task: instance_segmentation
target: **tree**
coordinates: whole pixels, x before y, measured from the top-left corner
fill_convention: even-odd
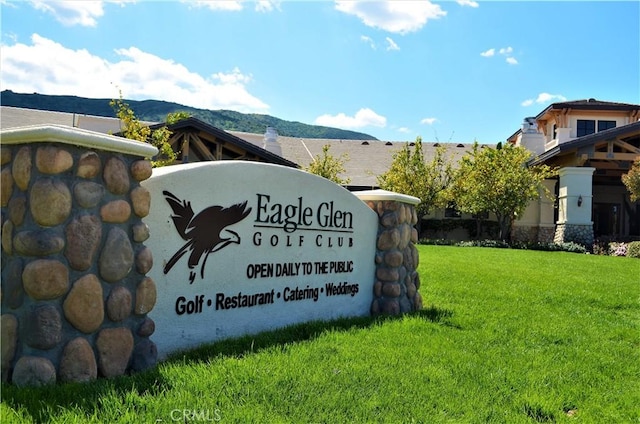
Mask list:
[[[316,155],[314,159],[305,170],[311,173],[325,178],[338,184],[348,184],[351,180],[348,178],[344,179],[339,176],[345,172],[344,163],[349,160],[348,154],[344,154],[337,158],[329,153],[330,145],[327,144],[323,146],[322,154]]]
[[[479,148],[477,141],[471,152],[467,153],[460,161],[451,192],[459,209],[463,212],[479,215],[483,213],[493,213],[497,219],[500,231],[500,239],[510,241],[511,227],[515,218],[523,213],[530,202],[539,198],[541,189],[548,197],[552,196],[542,184],[545,179],[554,175],[555,171],[546,165],[526,166],[532,153],[522,147],[516,147],[510,144],[499,148]]]
[[[434,157],[430,161],[426,162],[423,154],[421,137],[417,137],[413,149],[408,143],[398,152],[394,156],[390,168],[383,174],[377,177],[380,188],[387,190],[409,195],[419,198],[421,202],[416,208],[419,217],[429,212],[432,207],[445,207],[449,200],[448,190],[454,174],[451,162],[446,156],[446,148],[442,146],[437,147]]]
[[[170,125],[182,120],[190,118],[191,116],[188,112],[184,111],[178,111],[176,112],[167,114],[167,116],[165,122]]]
[[[622,181],[627,188],[630,193],[630,197],[632,202],[640,200],[640,159],[637,159],[633,164],[631,170],[626,174],[622,175]]]
[[[168,165],[176,161],[177,155],[169,143],[172,132],[165,126],[152,131],[148,126],[142,124],[128,104],[122,99],[122,93],[120,93],[119,99],[110,101],[110,105],[115,111],[117,116],[122,122],[124,126],[122,133],[124,137],[130,139],[151,144],[158,148],[159,152],[155,160],[151,161],[153,167],[158,167]],[[172,119],[178,120],[184,119],[183,112],[167,115],[167,120]],[[171,115],[177,115],[176,119]]]

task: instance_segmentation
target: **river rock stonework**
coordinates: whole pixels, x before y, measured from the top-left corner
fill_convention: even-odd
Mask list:
[[[420,280],[417,270],[418,262],[418,252],[415,246],[418,240],[418,234],[415,226],[418,219],[415,205],[396,200],[370,200],[365,196],[361,197],[370,208],[378,214],[379,222],[376,256],[376,280],[373,287],[374,297],[371,308],[372,315],[386,314],[395,315],[422,309],[422,297],[418,290],[420,286]]]
[[[593,245],[594,239],[593,225],[563,224],[558,224],[555,231],[554,242],[560,244],[560,243],[573,242],[589,247]]]
[[[142,244],[148,238],[148,229],[141,219],[148,214],[148,192],[138,183],[151,176],[151,163],[141,158],[151,146],[137,147],[127,140],[80,131],[63,129],[74,140],[67,143],[48,142],[46,134],[40,142],[22,142],[2,139],[2,344],[2,381],[23,385],[43,385],[57,382],[84,382],[100,377],[111,377],[155,366],[157,349],[149,337],[153,332],[154,324],[146,315],[155,304],[155,284],[146,274],[153,265],[151,251]],[[94,138],[106,145],[107,149],[96,148]],[[125,146],[120,152],[115,147],[119,142]],[[86,146],[77,138],[86,135]]]

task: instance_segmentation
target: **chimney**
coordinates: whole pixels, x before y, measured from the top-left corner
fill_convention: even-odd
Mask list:
[[[264,149],[279,156],[282,156],[282,150],[280,145],[278,141],[278,135],[276,129],[272,127],[267,127],[266,131],[264,135],[263,144]]]
[[[528,117],[524,119],[522,126],[522,132],[520,142],[520,146],[525,147],[536,155],[539,155],[545,151],[545,138],[543,134],[539,132],[536,120],[532,117]]]
[[[525,117],[522,126],[522,132],[525,133],[537,133],[537,125],[536,121],[534,117],[527,117],[526,119]]]

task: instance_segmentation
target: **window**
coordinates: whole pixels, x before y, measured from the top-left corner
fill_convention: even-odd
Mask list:
[[[599,120],[598,123],[597,128],[598,126],[598,132],[610,129],[616,127],[616,121],[603,120]]]
[[[595,121],[593,120],[582,120],[578,119],[577,122],[577,137],[581,137],[587,135],[595,133]]]
[[[596,131],[596,120],[583,120],[577,119],[577,129],[576,136],[579,137],[595,133]],[[616,127],[616,121],[610,120],[597,120],[597,130],[598,132],[610,129]]]

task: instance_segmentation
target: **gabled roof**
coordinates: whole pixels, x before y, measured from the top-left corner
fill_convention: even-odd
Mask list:
[[[537,164],[545,162],[550,159],[563,153],[601,142],[614,140],[620,138],[624,138],[631,137],[635,135],[640,135],[640,121],[634,123],[598,132],[581,137],[559,144],[543,153],[532,161],[531,164]]]
[[[552,117],[551,111],[585,110],[590,111],[621,112],[629,112],[629,116],[640,116],[640,105],[634,104],[615,102],[603,101],[592,98],[586,99],[552,103],[539,113],[535,118],[538,122],[548,119]],[[518,129],[505,140],[509,142],[515,141],[516,137],[522,133],[522,129]]]
[[[564,109],[581,110],[612,111],[626,111],[631,112],[636,111],[640,111],[640,105],[605,101],[598,100],[593,98],[578,100],[553,103],[546,108],[536,116],[536,119],[540,119],[548,112],[552,110],[560,110]]]
[[[0,106],[0,128],[4,129],[37,125],[63,125],[72,127],[85,129],[106,134],[113,134],[121,131],[121,123],[120,119],[113,117],[96,116],[76,113],[62,112],[5,106]],[[141,121],[144,125],[151,125],[155,122]]]
[[[317,156],[322,154],[323,147],[328,144],[330,148],[329,154],[337,158],[345,154],[350,158],[344,162],[346,170],[343,176],[351,179],[349,187],[361,189],[378,187],[377,177],[388,170],[393,160],[394,154],[400,151],[405,144],[412,142],[398,141],[315,139],[307,139],[279,136],[278,141],[282,150],[282,157],[262,148],[265,136],[258,134],[229,131],[225,131],[192,117],[167,126],[174,133],[191,131],[209,133],[213,138],[236,146],[269,162],[286,166],[306,168]],[[95,117],[70,113],[54,112],[1,106],[1,116],[2,128],[22,126],[30,124],[47,124],[54,123],[85,128],[87,124],[95,125],[101,123],[102,127],[109,126],[108,133],[117,133],[121,130],[119,120],[115,118]],[[434,156],[436,148],[441,145],[447,148],[447,156],[451,158],[454,164],[473,147],[473,143],[442,143],[422,142],[424,158],[429,161]],[[165,124],[146,123],[156,128]],[[494,143],[486,146],[495,147]]]
[[[218,140],[235,145],[263,159],[267,162],[295,168],[299,167],[297,163],[280,156],[260,147],[257,143],[251,143],[229,132],[222,130],[194,117],[190,117],[166,126],[173,133],[192,130],[202,131],[212,135]],[[166,125],[164,124],[156,124],[149,127],[152,129],[156,129]]]
[[[81,128],[105,134],[118,134],[122,130],[119,118],[95,116],[80,114],[3,106],[0,109],[0,128],[4,129],[37,125],[63,125],[68,127]],[[192,117],[168,126],[171,131],[178,131],[190,128],[211,134],[218,139],[235,145],[263,159],[268,162],[291,167],[299,167],[296,163],[272,153],[255,144],[247,142],[227,132]],[[164,124],[142,121],[141,123],[148,125],[153,129],[163,126]]]
[[[294,137],[279,136],[278,141],[281,146],[283,156],[299,164],[303,168],[307,168],[317,155],[322,155],[323,146],[330,145],[329,154],[337,159],[347,154],[348,160],[343,161],[346,172],[341,176],[350,178],[349,188],[372,188],[378,186],[377,177],[388,170],[393,160],[394,155],[402,149],[408,142],[401,141],[357,140],[315,139],[305,139]],[[436,143],[423,141],[422,148],[424,156],[427,161],[434,157],[437,148],[440,144],[446,148],[446,156],[451,158],[455,164],[460,158],[472,148],[473,143]],[[240,132],[232,132],[237,136],[255,144],[262,144],[262,135]],[[495,147],[495,145],[488,145],[486,146]]]

